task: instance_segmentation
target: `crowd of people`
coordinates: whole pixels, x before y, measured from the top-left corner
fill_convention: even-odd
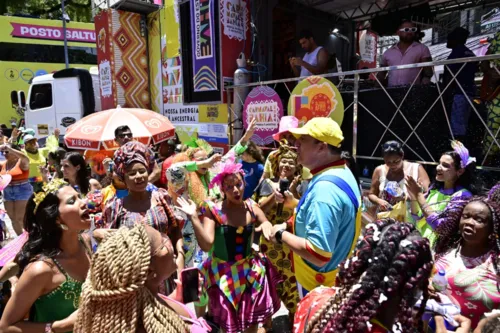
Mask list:
[[[222,157],[204,140],[197,139],[181,144],[175,137],[153,148],[133,140],[133,133],[126,125],[116,128],[115,139],[120,148],[113,152],[67,151],[58,145],[59,130],[54,132],[42,149],[29,129],[16,131],[0,148],[6,160],[1,163],[1,174],[13,177],[2,196],[16,236],[0,252],[3,264],[0,279],[6,287],[2,295],[0,332],[272,332],[272,317],[284,305],[294,332],[494,332],[498,330],[500,305],[500,185],[483,194],[475,186],[475,160],[461,142],[454,141],[450,150],[442,154],[433,181],[421,165],[404,160],[404,147],[395,140],[382,145],[383,164],[374,170],[371,188],[364,201],[354,158],[342,150],[343,132],[331,118],[313,118],[302,127],[294,116],[282,117],[279,131],[274,137],[278,147],[265,158],[262,150],[251,141],[256,123],[252,121],[240,141]],[[445,276],[445,287],[436,283],[436,276]]]

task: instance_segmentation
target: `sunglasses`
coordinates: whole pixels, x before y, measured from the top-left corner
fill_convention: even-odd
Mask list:
[[[168,252],[170,253],[174,253],[174,251],[172,243],[170,239],[167,235],[162,234],[162,244],[154,251],[152,255],[153,257],[157,255],[159,251],[161,251],[164,247],[167,248]]]
[[[121,133],[123,134],[119,134],[118,137],[122,139],[128,137],[128,138],[132,138],[133,134],[132,136],[132,133]]]
[[[412,32],[414,33],[418,31],[418,28],[414,27],[410,28],[406,27],[408,28],[403,28],[399,29],[400,32],[404,32],[409,33],[407,32]]]

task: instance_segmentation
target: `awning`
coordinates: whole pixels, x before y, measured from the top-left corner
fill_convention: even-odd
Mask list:
[[[473,7],[484,5],[491,5],[496,3],[500,3],[498,0],[433,0],[429,1],[415,0],[378,0],[374,1],[352,0],[293,0],[296,2],[309,7],[331,14],[337,15],[343,19],[350,19],[359,21],[365,19],[370,19],[376,16],[399,10],[405,9],[411,6],[416,6],[428,3],[432,12],[436,14],[453,11],[457,11]]]

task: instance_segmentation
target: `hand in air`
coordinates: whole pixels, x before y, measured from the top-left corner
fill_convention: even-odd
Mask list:
[[[186,200],[186,199],[182,197],[178,197],[177,202],[179,205],[179,209],[181,210],[189,216],[194,216],[197,212],[197,207],[195,203],[191,200],[190,199]]]
[[[210,166],[211,167],[216,163],[221,161],[222,157],[222,155],[217,153],[218,154],[215,154],[209,158],[209,163],[208,163]]]
[[[256,127],[257,122],[255,118],[253,116],[249,123],[242,141],[247,142],[245,141],[249,141],[254,134]]]

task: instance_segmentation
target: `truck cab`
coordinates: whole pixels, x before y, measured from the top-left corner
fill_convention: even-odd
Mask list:
[[[100,98],[94,98],[99,95],[99,82],[97,73],[97,69],[91,69],[91,72],[83,69],[76,69],[70,68],[50,74],[34,77],[31,82],[26,103],[24,103],[23,92],[11,93],[12,104],[24,109],[25,127],[35,129],[36,137],[40,139],[49,135],[53,132],[55,128],[59,128],[63,136],[67,128],[83,117],[100,110]]]

